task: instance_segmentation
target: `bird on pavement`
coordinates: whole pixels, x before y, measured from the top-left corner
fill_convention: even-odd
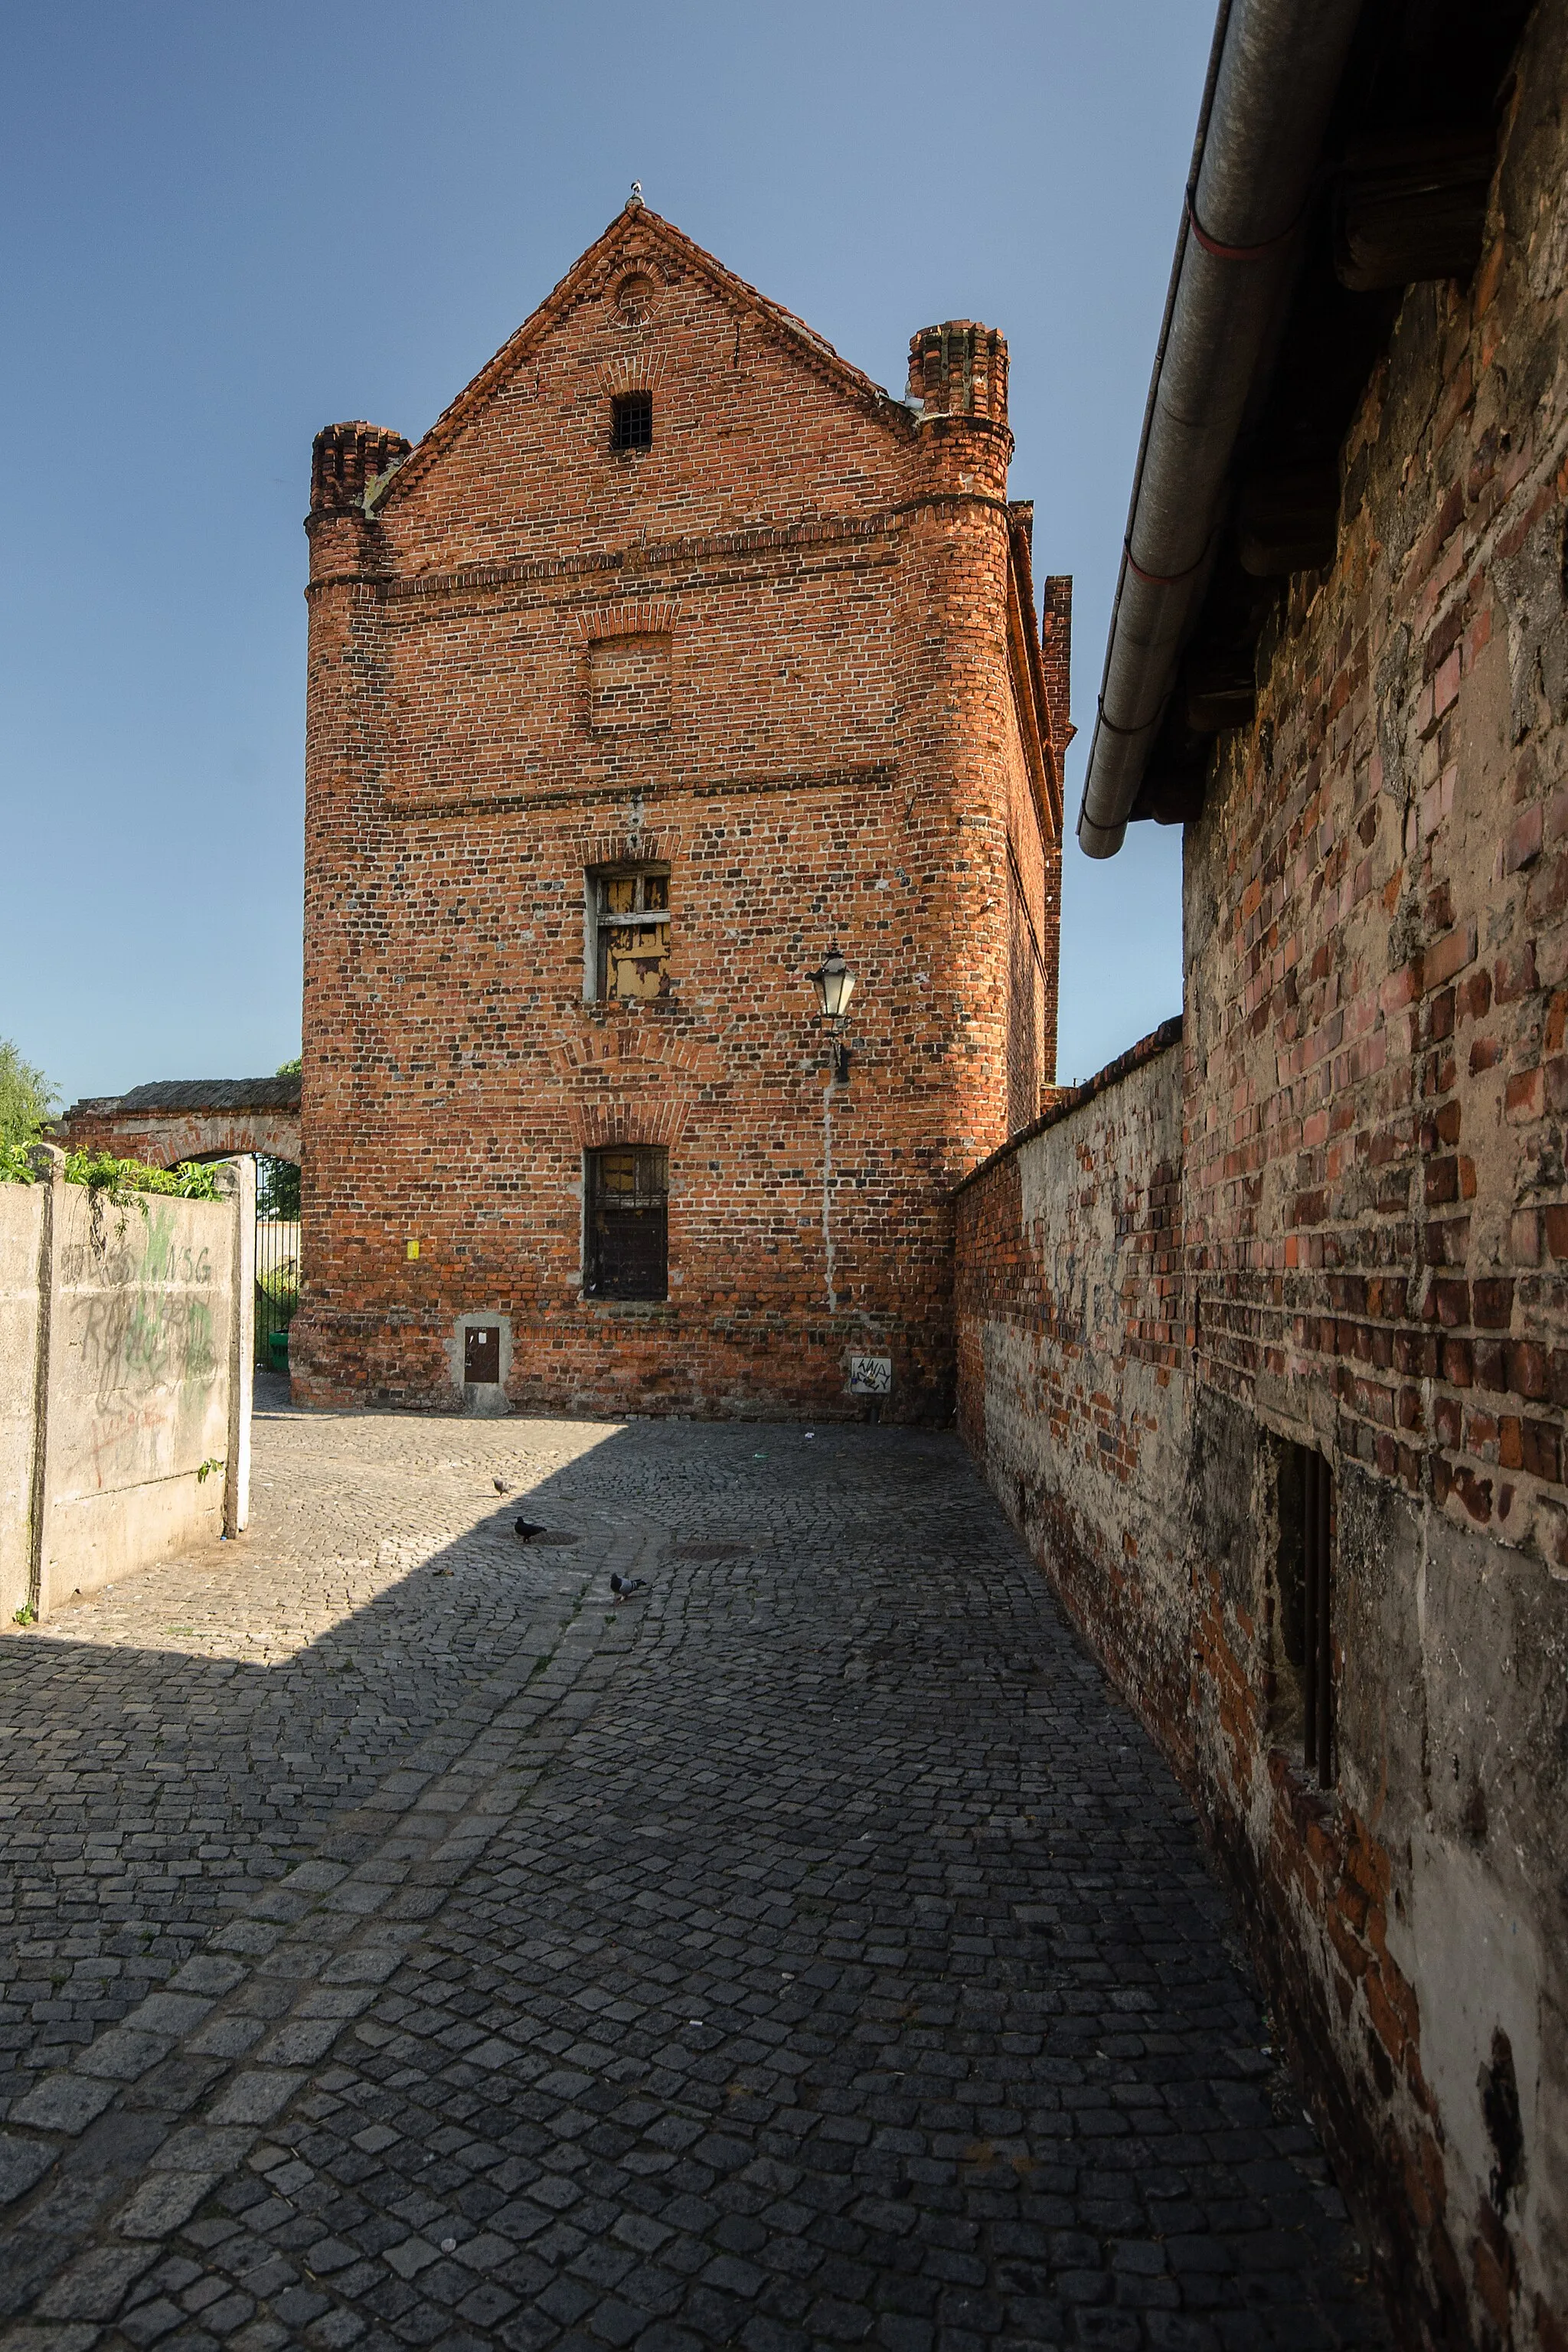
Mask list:
[[[505,1496],[511,1491],[510,1485],[499,1475],[491,1479],[494,1489],[498,1496]]]
[[[612,1592],[617,1601],[630,1596],[644,1588],[647,1580],[637,1577],[623,1580],[618,1573],[612,1572],[609,1580]]]
[[[520,1517],[515,1523],[515,1533],[522,1542],[530,1542],[548,1532],[543,1524],[529,1522],[525,1517]]]

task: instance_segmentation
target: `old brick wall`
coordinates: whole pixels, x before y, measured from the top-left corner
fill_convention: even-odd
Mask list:
[[[1070,1089],[1026,1139],[1005,1149],[960,1188],[955,1200],[955,1297],[961,1425],[1017,1524],[1049,1563],[1063,1595],[1139,1707],[1181,1747],[1188,1702],[1186,1521],[1184,1501],[1190,1405],[1180,1225],[1182,1113],[1180,1023],[1169,1024],[1086,1087]]]
[[[1153,1175],[1152,1130],[1113,1106],[1175,1057],[1110,1089],[988,1171],[958,1198],[961,1411],[1071,1607],[1182,1769],[1244,1902],[1256,1952],[1368,2226],[1399,2327],[1410,2342],[1552,2347],[1568,2342],[1568,1564],[1562,1415],[1568,1391],[1568,627],[1563,530],[1568,482],[1568,7],[1551,0],[1532,18],[1502,121],[1485,256],[1473,282],[1412,289],[1346,445],[1337,562],[1294,583],[1259,650],[1257,721],[1225,740],[1185,849],[1180,1312],[1142,1292],[1130,1248]],[[1297,1443],[1333,1465],[1334,1786],[1319,1790],[1280,1716],[1281,1449]],[[1131,1340],[1144,1317],[1194,1343],[1156,1404]]]
[[[1335,1636],[1342,1675],[1338,1799],[1319,1822],[1274,1775],[1237,1794],[1290,1915],[1322,1922],[1322,2005],[1356,2110],[1402,2163],[1429,2328],[1535,2337],[1568,2285],[1568,1557],[1561,1450],[1568,1349],[1563,1110],[1568,1108],[1568,625],[1563,565],[1568,467],[1568,8],[1538,9],[1511,90],[1483,260],[1472,285],[1413,289],[1346,447],[1339,557],[1331,574],[1297,583],[1263,667],[1257,724],[1230,740],[1186,856],[1187,1245],[1200,1339],[1197,1375],[1219,1418],[1316,1442],[1335,1462],[1341,1497]],[[1263,1666],[1257,1622],[1215,1601],[1205,1638],[1257,1688]]]
[[[173,1168],[182,1160],[239,1154],[269,1156],[297,1164],[300,1158],[300,1081],[297,1076],[259,1079],[204,1082],[154,1082],[126,1096],[81,1099],[50,1127],[51,1137],[66,1149],[140,1160],[157,1167]]]
[[[1054,1070],[1054,994],[1060,789],[1022,510],[1006,503],[1005,345],[963,321],[916,340],[911,405],[892,400],[663,222],[629,209],[416,449],[364,426],[332,429],[310,520],[303,1158],[308,1266],[290,1357],[302,1394],[453,1401],[449,1349],[463,1316],[504,1319],[514,1401],[611,1410],[841,1412],[849,1350],[894,1358],[893,1413],[919,1419],[952,1410],[950,1183],[1008,1133],[1007,1042],[1024,1014],[1031,1099],[1012,1096],[1011,1124],[1033,1115]],[[584,1152],[621,1141],[669,1151],[669,1298],[618,1305],[583,1296]],[[671,925],[668,986],[647,1003],[584,1002],[584,874],[621,860],[668,867]],[[856,972],[850,1083],[832,1086],[807,974],[836,941]],[[637,390],[652,397],[651,446],[612,447],[611,401]],[[1020,957],[1010,908],[1016,871],[1030,898],[1037,953]],[[350,495],[384,477],[371,516]]]

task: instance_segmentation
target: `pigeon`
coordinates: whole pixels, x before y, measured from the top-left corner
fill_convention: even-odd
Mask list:
[[[617,1601],[633,1594],[644,1588],[647,1580],[637,1577],[623,1580],[618,1573],[612,1572],[609,1580],[611,1590]]]
[[[525,1517],[520,1517],[515,1523],[515,1533],[519,1539],[525,1543],[530,1542],[545,1534],[547,1530],[543,1524],[529,1522]]]
[[[509,1484],[499,1475],[491,1479],[494,1489],[498,1496],[504,1496],[510,1493],[511,1489]]]

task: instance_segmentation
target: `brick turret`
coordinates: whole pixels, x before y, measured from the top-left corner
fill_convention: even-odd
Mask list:
[[[1058,754],[1062,756],[1075,731],[1070,720],[1070,679],[1073,582],[1070,575],[1047,575],[1043,583],[1041,633],[1043,671]]]
[[[1013,963],[1028,950],[1011,936],[1015,882],[1008,841],[1023,844],[1021,868],[1039,930],[1047,892],[1045,850],[1033,847],[1035,822],[1022,804],[1024,770],[1005,751],[1016,723],[1006,624],[1014,520],[1006,498],[1013,437],[1007,423],[1007,349],[1001,332],[973,320],[952,320],[922,329],[911,338],[908,396],[919,412],[919,450],[926,494],[910,507],[906,522],[909,583],[921,658],[910,681],[909,767],[953,847],[944,880],[948,928],[930,955],[931,997],[950,1041],[942,1069],[943,1164],[954,1176],[985,1153],[984,1138],[1037,1116],[1039,1082],[1051,1075],[1039,1030],[1009,1118],[1009,1021],[1018,992]]]
[[[927,461],[943,488],[1005,499],[1013,438],[1007,421],[1007,346],[1002,333],[976,322],[959,320],[925,328],[911,338],[909,397],[921,410],[921,436]]]
[[[366,485],[408,455],[412,444],[399,433],[359,420],[328,425],[315,436],[312,452],[310,510],[312,516],[362,509]]]
[[[1008,358],[1005,338],[998,331],[973,321],[957,320],[921,329],[910,340],[909,399],[921,404],[925,421],[942,415],[983,419],[1006,426]]]

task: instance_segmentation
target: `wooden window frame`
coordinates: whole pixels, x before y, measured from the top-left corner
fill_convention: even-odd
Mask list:
[[[669,904],[669,867],[652,862],[646,865],[626,864],[589,869],[585,877],[586,936],[585,948],[585,995],[588,1002],[637,1005],[660,1001],[669,995],[668,958],[671,940],[672,910]],[[608,989],[610,935],[616,930],[657,934],[662,930],[666,965],[663,987],[656,997],[613,993]],[[612,911],[605,902],[608,884],[630,880],[636,884],[633,907],[630,910]],[[647,886],[651,880],[663,884],[664,906],[647,906]]]

